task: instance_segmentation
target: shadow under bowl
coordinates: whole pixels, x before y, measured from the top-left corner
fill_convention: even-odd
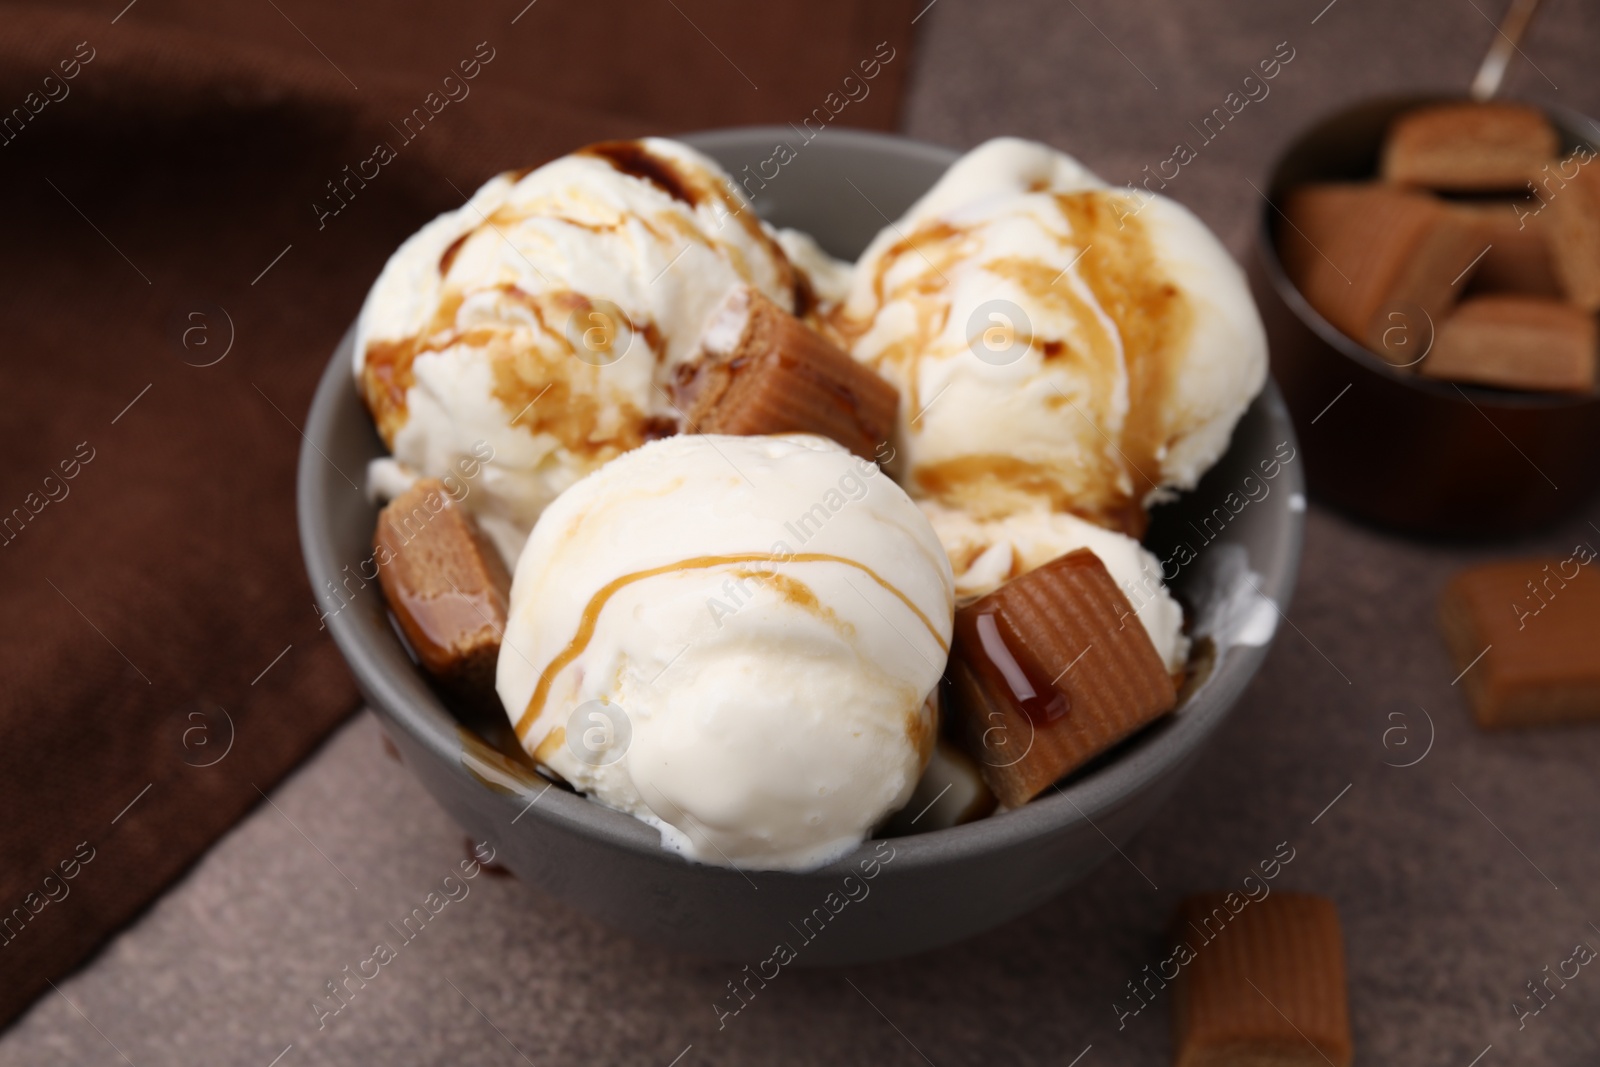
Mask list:
[[[1286,222],[1277,207],[1293,187],[1308,182],[1374,179],[1384,134],[1391,121],[1405,110],[1453,98],[1418,96],[1375,99],[1340,111],[1319,122],[1293,142],[1272,168],[1249,275],[1269,337],[1272,368],[1307,450],[1307,476],[1313,495],[1356,516],[1413,534],[1469,538],[1511,534],[1546,524],[1582,505],[1600,482],[1600,392],[1578,395],[1503,390],[1426,378],[1389,363],[1334,327],[1312,307],[1289,279],[1277,253],[1278,232]],[[1568,152],[1580,144],[1594,145],[1597,127],[1589,118],[1560,108],[1546,108]],[[1431,342],[1432,324],[1420,324],[1418,344]]]
[[[1240,644],[1222,651],[1182,708],[1048,795],[1018,810],[960,827],[867,843],[836,863],[808,872],[746,872],[694,863],[663,849],[655,829],[547,782],[457,721],[414,664],[389,621],[378,585],[369,581],[325,620],[365,695],[413,773],[473,838],[493,843],[499,861],[529,884],[627,934],[700,956],[756,964],[786,941],[800,966],[848,964],[908,955],[972,936],[1035,908],[1083,877],[1131,837],[1157,810],[1258,670],[1268,646]],[[1147,544],[1163,559],[1188,560],[1183,543],[1199,557],[1181,565],[1172,585],[1202,613],[1225,593],[1208,580],[1219,561],[1247,567],[1257,588],[1281,608],[1291,595],[1301,549],[1305,490],[1292,425],[1271,383],[1238,425],[1229,451],[1194,492],[1156,512]],[[834,254],[854,258],[884,223],[903,212],[952,162],[956,153],[892,136],[840,131],[794,146],[796,156],[754,192],[757,210],[774,225],[804,228]],[[352,381],[349,334],[325,371],[308,418],[298,477],[299,524],[310,581],[319,595],[370,563],[376,508],[339,471],[358,475],[384,451]],[[710,132],[685,138],[737,177],[758,170],[779,142],[797,140],[787,127]],[[1248,477],[1269,487],[1244,504]],[[1261,467],[1285,455],[1290,456],[1266,482]]]

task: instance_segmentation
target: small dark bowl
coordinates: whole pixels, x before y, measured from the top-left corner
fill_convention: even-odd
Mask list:
[[[326,622],[358,683],[412,772],[469,833],[496,846],[499,860],[527,882],[622,931],[687,952],[757,965],[782,941],[791,944],[800,965],[844,964],[911,954],[971,936],[1041,905],[1105,860],[1155,813],[1255,676],[1268,645],[1235,645],[1214,658],[1182,708],[1062,785],[1061,790],[1013,812],[960,827],[867,843],[837,863],[808,872],[743,872],[693,863],[663,849],[655,829],[549,783],[460,724],[416,667],[390,624],[378,586],[370,582]],[[1212,563],[1247,563],[1257,589],[1281,608],[1289,603],[1301,550],[1305,490],[1292,425],[1271,383],[1235,429],[1230,449],[1193,493],[1156,514],[1147,542],[1166,560],[1185,542],[1200,555],[1182,568],[1173,587],[1201,611],[1222,593],[1204,581]],[[886,220],[902,213],[956,157],[948,150],[876,133],[829,132],[803,145],[757,199],[757,209],[773,223],[804,228],[836,255],[855,257]],[[349,334],[329,362],[308,417],[297,479],[300,532],[312,588],[320,591],[369,560],[377,509],[338,472],[360,478],[368,461],[385,453],[352,382]],[[775,143],[798,140],[790,128],[719,131],[685,138],[735,174],[772,156]],[[1266,491],[1260,490],[1262,464],[1287,457]]]
[[[1429,379],[1395,367],[1339,331],[1314,310],[1287,277],[1278,257],[1276,237],[1283,218],[1276,207],[1292,187],[1311,181],[1373,178],[1384,133],[1392,118],[1418,105],[1442,101],[1442,97],[1409,97],[1369,101],[1331,115],[1293,142],[1271,171],[1250,278],[1269,335],[1273,369],[1306,447],[1308,484],[1317,497],[1355,515],[1415,534],[1470,537],[1508,534],[1546,524],[1582,504],[1600,481],[1600,393],[1573,395],[1508,391]],[[1588,118],[1558,107],[1546,109],[1564,141],[1563,151],[1594,142],[1596,127]]]

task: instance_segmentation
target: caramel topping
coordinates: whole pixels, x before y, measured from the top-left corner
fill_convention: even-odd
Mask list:
[[[946,285],[946,272],[971,253],[968,229],[939,220],[933,220],[918,227],[889,246],[876,262],[872,282],[875,308],[881,308],[885,303],[914,295],[931,296],[940,293]],[[873,319],[858,320],[849,316],[842,304],[832,315],[828,325],[845,348],[871,328]],[[887,278],[902,258],[915,255],[923,268],[913,278],[886,292]],[[917,336],[927,339],[935,335],[938,330],[929,331],[923,322]],[[909,356],[919,355],[924,345],[919,345]],[[942,317],[937,329],[943,329]]]
[[[669,159],[652,153],[639,141],[610,141],[592,145],[575,153],[603,158],[620,172],[650,183],[671,197],[693,208],[699,208],[713,202],[723,225],[731,218],[736,221],[751,239],[764,248],[778,269],[777,288],[795,291],[799,274],[791,265],[781,247],[762,225],[758,217],[721,182],[705,180],[698,174],[681,170]],[[711,241],[743,277],[750,277],[748,265],[737,247],[712,237]],[[687,239],[705,242],[708,238],[697,228],[687,228],[683,235]],[[676,220],[663,215],[663,220],[672,225]]]
[[[542,711],[555,677],[585,650],[592,639],[601,613],[606,605],[620,590],[639,581],[665,574],[747,563],[768,563],[778,565],[787,563],[830,562],[842,564],[859,570],[896,597],[921,621],[942,649],[947,652],[948,645],[927,615],[902,592],[864,564],[847,558],[823,553],[795,553],[784,558],[760,552],[695,557],[624,575],[610,581],[594,594],[586,605],[573,638],[549,663],[541,673],[527,705],[516,724],[516,736],[523,739]]]
[[[461,247],[477,230],[469,230],[454,239],[441,256],[439,263],[439,272],[441,276],[447,275]]]
[[[537,763],[550,767],[553,755],[565,744],[566,738],[565,725],[557,724],[550,731],[532,753],[531,758]]]
[[[393,607],[412,624],[406,629],[419,658],[426,664],[447,661],[473,642],[486,639],[499,642],[503,601],[487,591],[468,593],[456,590],[420,594],[402,586],[397,590]]]
[[[1010,454],[990,453],[966,455],[937,463],[924,464],[914,468],[913,477],[918,489],[934,498],[972,504],[988,495],[985,491],[1000,487],[1015,489],[1019,493],[1047,499],[1055,510],[1071,510],[1072,498],[1052,467],[1022,459]],[[995,517],[977,514],[978,518]]]
[[[406,393],[415,381],[413,364],[418,355],[446,347],[455,341],[448,331],[452,331],[464,295],[458,290],[446,289],[428,324],[415,336],[397,341],[376,341],[367,345],[362,368],[363,394],[381,436],[391,447],[395,435],[407,420]]]
[[[650,153],[640,141],[620,140],[596,143],[580,150],[577,154],[595,156],[605,160],[622,173],[653,184],[669,196],[693,207],[701,201],[701,192],[692,186],[670,161]]]
[[[853,625],[841,619],[831,607],[824,605],[808,585],[780,571],[769,571],[739,568],[732,573],[737,581],[750,580],[765,583],[785,602],[824,620],[845,638],[853,637],[856,631]]]
[[[414,363],[419,356],[461,344],[487,350],[494,393],[516,425],[532,433],[550,433],[570,452],[599,461],[676,430],[626,404],[619,407],[605,404],[595,389],[582,386],[596,382],[605,368],[577,360],[566,327],[571,317],[595,306],[587,295],[568,290],[530,294],[511,284],[497,287],[504,298],[530,310],[546,348],[515,341],[516,324],[501,320],[459,329],[455,320],[465,294],[447,288],[431,322],[416,335],[404,340],[369,343],[363,369],[363,391],[381,435],[390,445],[408,417],[406,395],[415,382]],[[633,344],[643,346],[658,361],[665,356],[665,340],[653,320],[633,321]],[[601,331],[592,335],[599,340],[598,356],[620,339],[620,332]]]
[[[794,273],[793,300],[793,315],[804,321],[815,320],[819,303],[819,299],[807,275],[798,269]]]
[[[734,571],[734,579],[739,580],[748,579],[770,583],[773,588],[785,601],[813,614],[832,614],[831,609],[825,608],[812,590],[806,584],[777,571],[769,572],[741,568]]]
[[[1048,723],[1067,715],[1072,709],[1071,693],[1055,686],[1052,680],[1039,670],[1032,657],[1019,654],[1021,639],[994,603],[973,612],[957,615],[960,628],[958,639],[989,683],[1002,685],[1013,701],[1036,726]]]
[[[529,760],[529,756],[518,746],[493,745],[477,733],[463,726],[458,726],[457,731],[461,746],[461,764],[473,778],[493,792],[511,796],[529,796],[533,791],[549,786],[549,782],[535,771]]]
[[[916,495],[931,497],[960,508],[978,520],[997,519],[1037,501],[1046,501],[1054,511],[1066,512],[1141,540],[1148,524],[1148,516],[1136,497],[1120,496],[1094,506],[1072,494],[1056,467],[1021,459],[1009,454],[986,453],[969,455],[917,466],[912,473]]]
[[[1072,224],[1074,241],[1087,248],[1076,269],[1119,332],[1128,378],[1128,414],[1116,445],[1138,481],[1153,490],[1163,454],[1170,443],[1166,419],[1177,370],[1193,328],[1193,308],[1183,293],[1166,277],[1144,224],[1134,215],[1119,219],[1119,210],[1113,195],[1092,192],[1057,196],[1056,201]],[[1135,489],[1135,498],[1143,498],[1144,489]]]
[[[1058,238],[1074,260],[1079,287],[1045,262],[1006,255],[981,264],[984,270],[1016,285],[1032,301],[1072,319],[1080,328],[1078,345],[1059,339],[1034,339],[1043,362],[1069,364],[1090,381],[1089,395],[1109,399],[1125,373],[1128,392],[1128,414],[1119,432],[1109,425],[1109,410],[1063,410],[1063,417],[1088,419],[1094,426],[1096,476],[1088,484],[1104,487],[1093,498],[1071,489],[1084,517],[1122,530],[1143,530],[1142,498],[1159,480],[1160,460],[1173,440],[1166,418],[1179,365],[1193,330],[1193,306],[1164,272],[1147,229],[1139,219],[1122,211],[1116,193],[1098,190],[1051,197],[1070,227]],[[906,411],[922,410],[914,364],[929,354],[948,324],[949,304],[943,297],[947,273],[981,246],[981,232],[933,219],[888,247],[874,265],[872,281],[876,309],[895,301],[911,302],[915,327],[876,358],[880,366],[894,366]],[[1016,495],[1047,499],[1058,509],[1067,510],[1066,472],[1008,457],[970,457],[912,471],[915,482],[932,496],[979,481],[1007,483]],[[830,319],[829,328],[846,346],[865,335],[874,321],[851,319],[841,307]],[[900,266],[922,266],[909,279],[891,285],[889,276]]]
[[[905,730],[906,735],[912,746],[917,752],[924,766],[930,758],[938,736],[938,726],[937,715],[928,700],[906,712]]]

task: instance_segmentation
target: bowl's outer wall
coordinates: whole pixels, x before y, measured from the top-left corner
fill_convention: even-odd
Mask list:
[[[859,962],[910,954],[967,937],[1032,909],[1086,874],[1151,817],[1255,673],[1267,648],[1235,647],[1181,712],[1132,741],[1116,759],[1023,809],[964,827],[867,844],[830,867],[803,873],[742,872],[688,862],[662,849],[654,829],[528,775],[496,775],[487,748],[460,729],[411,661],[388,620],[370,561],[376,507],[350,485],[383,450],[351,381],[349,333],[321,381],[308,421],[299,474],[299,518],[308,574],[330,631],[409,767],[454,818],[524,881],[624,932],[687,952],[754,965],[787,941],[801,966]],[[759,211],[776,224],[803,227],[837,255],[855,256],[886,220],[897,217],[956,157],[951,151],[883,135],[830,132],[805,145],[788,129],[728,130],[687,138],[738,176],[770,157],[777,141],[788,140],[798,153],[763,190],[751,184]],[[1218,540],[1243,546],[1264,592],[1286,606],[1298,566],[1303,524],[1303,462],[1286,464],[1270,496],[1242,510]],[[1185,513],[1208,514],[1282,443],[1296,441],[1283,403],[1270,383],[1236,430],[1231,450],[1194,492],[1156,516],[1153,538],[1182,529]]]
[[[1393,117],[1434,97],[1404,97],[1371,101],[1340,111],[1310,129],[1290,146],[1271,172],[1250,276],[1270,336],[1274,372],[1309,452],[1308,475],[1312,491],[1321,499],[1360,516],[1416,533],[1471,536],[1512,532],[1545,523],[1581,504],[1600,483],[1600,395],[1568,397],[1508,392],[1424,379],[1413,372],[1393,369],[1324,320],[1287,279],[1275,249],[1281,218],[1276,207],[1294,186],[1311,181],[1367,179],[1374,175],[1383,134]],[[1592,143],[1594,126],[1581,115],[1550,109],[1567,147]],[[1426,323],[1415,323],[1416,344],[1428,332]]]

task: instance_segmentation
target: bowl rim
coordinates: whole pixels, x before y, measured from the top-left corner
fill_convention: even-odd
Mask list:
[[[1227,717],[1259,670],[1272,643],[1228,648],[1186,706],[1115,759],[1019,809],[960,826],[893,838],[897,870],[906,871],[979,859],[1055,835],[1081,823],[1096,825],[1183,765]],[[712,875],[835,881],[873,853],[876,837],[827,865],[802,871],[744,871],[696,863],[662,847],[657,831],[633,817],[562,789],[550,790],[546,801],[530,804],[535,790],[494,790],[466,765],[460,724],[422,679],[419,668],[405,677],[378,668],[378,643],[399,641],[390,628],[367,625],[358,612],[339,611],[325,620],[329,631],[373,710],[399,727],[451,773],[506,811],[629,853],[645,862],[698,867]],[[322,448],[337,432],[341,407],[347,407],[356,390],[350,363],[355,331],[353,322],[322,373],[306,420],[297,473],[297,519],[305,562],[313,591],[338,574],[344,563],[333,549],[332,518],[322,499],[337,473]],[[814,138],[883,158],[896,157],[947,166],[958,157],[957,151],[896,135],[856,130],[829,130]],[[1261,575],[1261,589],[1283,614],[1292,599],[1303,548],[1305,511],[1290,509],[1279,559]],[[783,127],[761,126],[716,129],[678,136],[680,140],[704,151],[740,146],[752,139],[792,133]],[[1299,442],[1271,375],[1252,405],[1263,405],[1298,450]],[[1283,492],[1305,498],[1303,464],[1285,466]]]
[[[1266,192],[1257,215],[1255,254],[1277,296],[1308,329],[1327,345],[1366,370],[1395,384],[1459,404],[1462,399],[1475,406],[1497,409],[1555,409],[1600,404],[1600,382],[1588,393],[1504,390],[1476,384],[1428,378],[1394,366],[1338,329],[1319,313],[1290,280],[1278,254],[1274,237],[1275,215],[1285,217],[1280,207],[1282,172],[1287,160],[1314,140],[1326,136],[1331,128],[1361,111],[1400,111],[1432,104],[1470,101],[1466,95],[1422,92],[1369,97],[1327,111],[1301,129],[1275,157],[1266,173]],[[1576,131],[1586,124],[1600,135],[1600,125],[1583,114],[1562,106],[1519,101],[1545,112],[1568,143],[1581,140],[1600,151],[1600,138],[1580,137]]]

